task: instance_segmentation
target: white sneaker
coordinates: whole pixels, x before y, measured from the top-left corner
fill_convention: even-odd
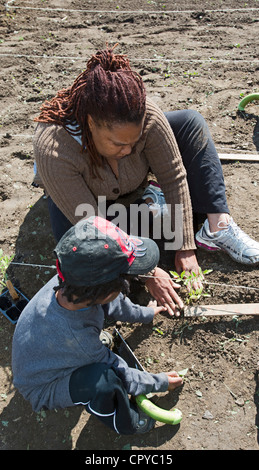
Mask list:
[[[156,421],[152,418],[144,413],[142,410],[138,409],[139,416],[139,420],[136,426],[136,433],[146,433],[150,431],[154,428]]]
[[[149,208],[153,213],[155,218],[156,217],[168,214],[168,210],[164,195],[160,187],[150,183],[145,190],[142,196],[142,199],[145,200],[149,198],[152,199],[153,203],[148,203]]]
[[[102,343],[103,344],[109,348],[111,348],[111,347],[113,343],[113,338],[111,334],[108,331],[102,330],[99,336],[99,338]]]
[[[248,265],[255,265],[259,263],[259,243],[255,241],[242,231],[233,220],[231,217],[225,228],[214,233],[210,232],[208,219],[206,219],[200,230],[196,233],[195,238],[197,246],[205,249],[209,251],[217,251],[219,250],[227,252],[234,260],[240,263]]]

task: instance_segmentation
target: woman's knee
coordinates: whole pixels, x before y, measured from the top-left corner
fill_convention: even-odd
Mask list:
[[[207,129],[207,124],[205,118],[197,111],[192,109],[188,109],[190,110],[187,110],[187,122],[189,122],[194,126],[200,128],[206,127]]]
[[[165,113],[167,119],[175,134],[179,132],[183,132],[186,130],[190,130],[190,128],[195,129],[207,128],[207,124],[203,116],[197,111],[193,109],[187,109],[183,110],[173,111]]]

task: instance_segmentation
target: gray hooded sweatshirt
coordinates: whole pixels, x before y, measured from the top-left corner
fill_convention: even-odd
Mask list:
[[[55,275],[33,298],[25,308],[17,322],[13,338],[12,364],[13,376],[13,383],[27,401],[29,400],[34,410],[39,411],[43,406],[49,409],[73,406],[69,391],[69,383],[71,375],[75,370],[83,366],[95,363],[106,363],[112,366],[122,381],[128,394],[136,395],[154,392],[165,392],[168,388],[168,379],[165,373],[153,374],[128,367],[125,361],[101,343],[99,336],[103,326],[105,318],[133,323],[148,323],[152,321],[154,316],[154,310],[149,307],[142,307],[133,303],[121,294],[104,308],[100,304],[84,309],[71,311],[61,307],[57,301],[53,287],[59,284]]]

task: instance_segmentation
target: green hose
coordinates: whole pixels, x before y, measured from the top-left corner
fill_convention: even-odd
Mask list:
[[[250,94],[243,98],[239,104],[238,109],[240,111],[244,111],[245,106],[250,102],[254,100],[258,100],[259,98],[259,93],[252,93],[254,94]]]
[[[144,395],[139,395],[135,397],[137,404],[141,410],[145,412],[149,416],[154,419],[154,420],[173,425],[179,424],[182,419],[182,415],[181,411],[175,408],[171,410],[165,410],[157,406],[153,403]]]

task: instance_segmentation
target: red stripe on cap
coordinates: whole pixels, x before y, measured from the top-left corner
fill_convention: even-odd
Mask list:
[[[57,258],[56,260],[56,265],[57,271],[59,276],[64,283],[65,279],[60,269],[59,262]]]
[[[135,247],[134,243],[128,234],[124,232],[118,227],[112,223],[100,217],[96,217],[93,222],[93,224],[96,228],[116,241],[119,245],[122,251],[122,252],[126,254],[129,265],[131,265],[135,259],[135,255],[134,253]]]

